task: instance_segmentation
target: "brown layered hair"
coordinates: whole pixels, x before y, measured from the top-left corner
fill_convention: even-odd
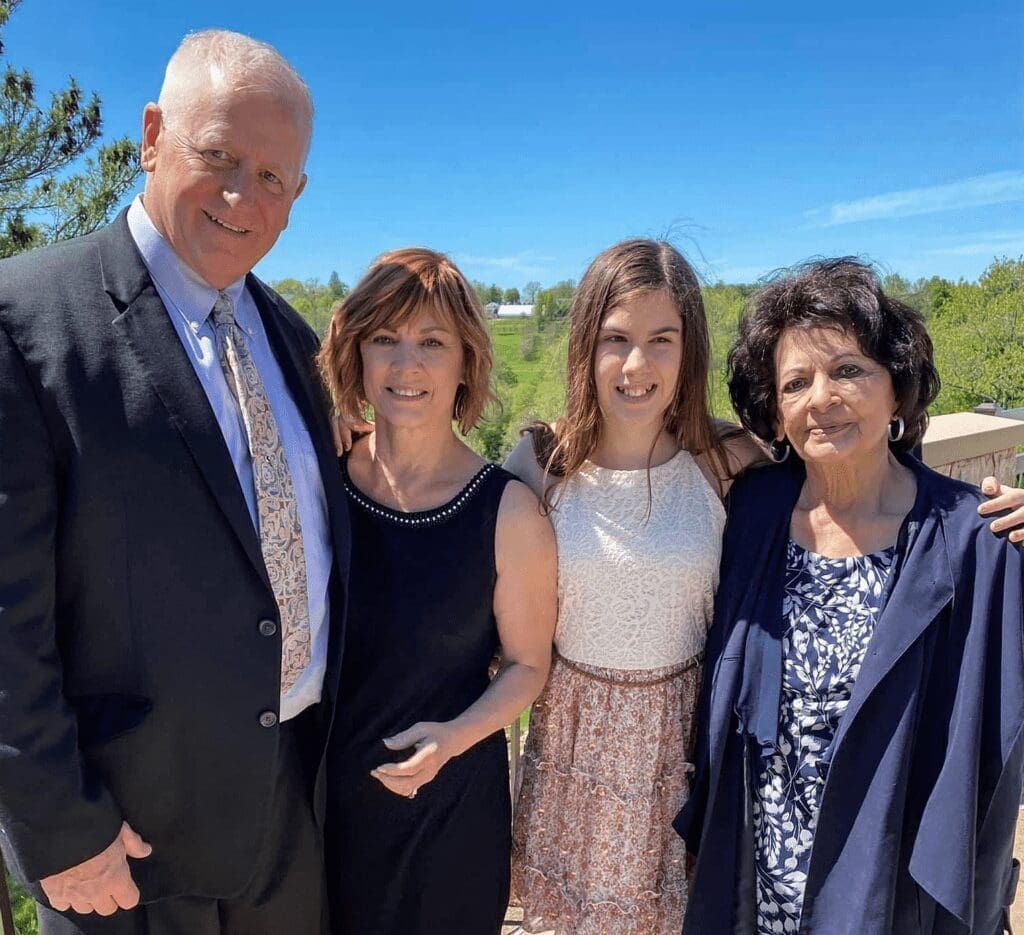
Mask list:
[[[680,315],[682,358],[673,401],[664,414],[664,429],[694,456],[706,452],[715,473],[724,480],[728,475],[728,459],[710,413],[707,382],[710,359],[710,342],[700,283],[690,264],[669,242],[633,238],[611,246],[595,258],[586,271],[575,294],[570,312],[565,417],[556,424],[554,433],[545,423],[535,423],[526,430],[532,434],[537,461],[555,481],[545,490],[544,503],[550,509],[558,503],[554,487],[564,488],[564,482],[578,472],[597,446],[603,428],[593,367],[601,327],[608,314],[623,302],[641,294],[665,292]]]
[[[360,343],[381,328],[395,328],[422,311],[429,311],[451,326],[461,342],[464,356],[462,380],[455,397],[452,416],[463,434],[468,433],[479,421],[486,407],[494,399],[490,386],[493,359],[490,338],[476,293],[453,262],[443,254],[422,247],[409,247],[385,253],[375,260],[363,278],[336,308],[317,359],[320,373],[332,396],[337,411],[349,415],[364,415],[368,406],[363,385],[364,377]]]

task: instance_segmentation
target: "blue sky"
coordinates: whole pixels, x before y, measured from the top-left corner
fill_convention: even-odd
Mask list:
[[[858,254],[911,278],[923,275],[975,278],[997,255],[1024,255],[1024,8],[1018,0],[826,3],[661,2],[451,2],[390,4],[187,0],[143,5],[125,0],[25,0],[4,31],[7,62],[31,69],[42,91],[60,87],[70,74],[103,99],[106,134],[138,136],[142,105],[157,96],[164,63],[185,31],[212,25],[236,29],[272,42],[305,75],[318,108],[307,190],[294,209],[291,225],[258,270],[267,279],[340,276],[351,284],[382,250],[417,243],[448,251],[470,277],[509,286],[579,277],[589,260],[604,247],[626,236],[671,236],[708,280],[746,281],[813,255]]]

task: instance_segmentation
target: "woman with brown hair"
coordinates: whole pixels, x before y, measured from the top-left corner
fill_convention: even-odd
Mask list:
[[[501,468],[482,460],[453,432],[453,419],[464,434],[476,423],[490,398],[491,349],[478,301],[461,272],[444,255],[413,247],[381,256],[337,310],[319,358],[320,369],[341,411],[360,414],[372,405],[377,431],[355,444],[340,464],[352,511],[353,545],[345,652],[328,752],[328,799],[325,850],[332,933],[496,935],[500,930],[509,889],[510,810],[506,747],[502,728],[536,697],[547,677],[555,612],[555,549],[550,525],[529,490]],[[500,645],[501,664],[492,680],[488,669]]]
[[[721,501],[733,472],[759,456],[759,450],[737,429],[727,441],[709,413],[706,389],[710,347],[700,285],[690,265],[669,243],[630,239],[606,250],[594,260],[581,281],[570,314],[566,416],[552,426],[536,424],[507,459],[505,467],[525,480],[546,504],[557,536],[559,563],[559,613],[555,639],[555,660],[547,687],[533,707],[513,837],[513,902],[524,907],[524,931],[580,935],[658,935],[680,931],[686,899],[684,850],[669,825],[685,796],[695,699],[699,688],[704,638],[711,617],[725,515]]]

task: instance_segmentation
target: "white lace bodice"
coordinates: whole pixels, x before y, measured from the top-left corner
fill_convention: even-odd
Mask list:
[[[682,663],[703,650],[717,584],[725,510],[689,453],[682,449],[671,460],[650,470],[650,504],[647,470],[614,471],[588,462],[568,483],[551,516],[558,543],[559,613],[555,641],[559,653],[571,661],[597,666],[622,669],[653,669]]]

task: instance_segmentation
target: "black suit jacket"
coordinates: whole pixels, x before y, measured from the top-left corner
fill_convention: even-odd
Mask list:
[[[0,842],[17,877],[32,882],[76,864],[107,847],[125,819],[155,847],[152,857],[132,864],[144,900],[182,893],[220,897],[241,891],[255,867],[276,765],[279,729],[260,725],[279,705],[280,635],[262,636],[259,621],[279,618],[253,526],[219,425],[129,233],[124,212],[112,225],[88,236],[1,262],[0,270]],[[349,551],[349,517],[324,410],[325,400],[312,364],[317,337],[287,304],[250,274],[248,283],[278,361],[317,451],[329,507],[335,562],[331,585],[331,648],[324,693],[331,692],[340,662]]]

